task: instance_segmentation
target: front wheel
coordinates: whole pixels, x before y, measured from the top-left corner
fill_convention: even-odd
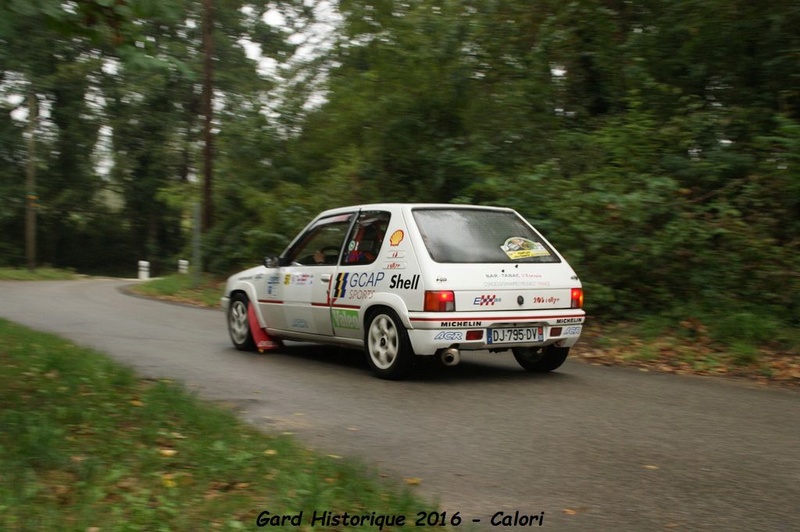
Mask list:
[[[533,348],[527,347],[513,348],[512,352],[517,362],[527,371],[541,373],[553,371],[561,366],[565,361],[569,353],[570,347],[558,347],[553,345],[542,348]]]
[[[406,330],[396,313],[388,309],[382,309],[371,315],[365,337],[365,346],[368,363],[374,374],[380,378],[393,380],[402,378],[408,373],[414,356]]]
[[[232,297],[228,313],[228,329],[231,340],[236,349],[241,350],[253,350],[256,345],[251,332],[248,312],[249,300],[244,294],[237,294]]]

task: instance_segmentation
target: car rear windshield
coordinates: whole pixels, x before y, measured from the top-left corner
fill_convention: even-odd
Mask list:
[[[413,214],[416,222],[431,258],[438,263],[553,263],[561,261],[553,250],[543,241],[542,237],[514,212],[508,211],[477,209],[432,209],[414,209]]]

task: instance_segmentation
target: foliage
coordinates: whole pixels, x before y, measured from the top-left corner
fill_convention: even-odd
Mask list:
[[[370,201],[443,201],[503,204],[518,208],[566,255],[586,283],[589,314],[609,319],[655,313],[747,313],[796,326],[800,321],[800,283],[795,258],[800,250],[800,121],[799,5],[783,1],[763,5],[739,0],[626,2],[489,0],[340,1],[334,14],[299,0],[284,0],[257,6],[236,0],[215,0],[216,103],[215,224],[203,241],[203,263],[208,270],[225,274],[280,252],[311,217],[323,208]],[[163,3],[148,1],[14,2],[4,4],[0,25],[0,94],[23,94],[32,86],[39,101],[53,112],[38,128],[42,249],[48,263],[81,268],[118,268],[148,257],[156,268],[189,249],[192,205],[198,201],[200,38],[201,3],[197,0]],[[21,263],[25,149],[22,123],[0,115],[0,229],[0,263]],[[268,74],[244,54],[243,41],[252,42],[276,66]],[[12,99],[0,98],[6,112],[26,108]],[[98,173],[98,159],[113,163],[108,174]]]

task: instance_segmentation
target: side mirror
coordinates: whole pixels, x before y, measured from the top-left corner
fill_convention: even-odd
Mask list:
[[[274,257],[265,257],[263,263],[265,267],[270,268],[278,268],[280,265],[280,258],[276,256],[272,256]]]

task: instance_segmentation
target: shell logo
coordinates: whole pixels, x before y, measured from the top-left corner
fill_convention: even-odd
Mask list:
[[[400,244],[404,238],[404,234],[403,230],[398,229],[392,233],[389,239],[391,246],[396,246]]]

